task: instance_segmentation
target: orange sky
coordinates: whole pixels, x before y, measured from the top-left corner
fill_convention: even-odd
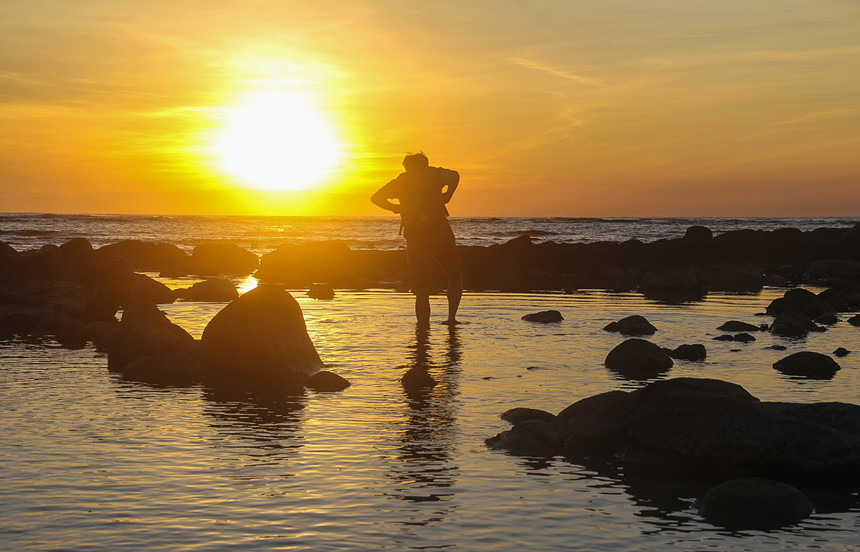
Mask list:
[[[434,164],[459,170],[462,184],[449,209],[456,216],[857,216],[860,206],[860,3],[830,0],[538,1],[507,0],[239,1],[8,0],[0,5],[0,211],[197,214],[384,215],[367,200],[372,192],[398,174],[404,152],[424,150]],[[259,191],[240,174],[228,174],[212,149],[230,119],[260,93],[301,101],[331,132],[339,153],[326,176],[304,191]],[[238,140],[257,152],[292,150],[272,162],[290,166],[319,154],[303,142],[278,148],[292,137],[262,131]]]

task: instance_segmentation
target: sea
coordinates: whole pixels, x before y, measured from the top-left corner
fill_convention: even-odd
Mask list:
[[[708,350],[704,362],[677,361],[666,377],[707,377],[738,383],[761,400],[803,402],[837,401],[860,404],[860,329],[847,324],[847,312],[828,331],[797,340],[758,332],[753,343],[717,341],[718,326],[729,319],[766,324],[765,307],[786,290],[768,286],[756,294],[713,293],[694,303],[666,304],[636,294],[594,290],[542,294],[466,293],[459,313],[464,324],[451,328],[443,325],[445,297],[432,296],[433,323],[427,332],[415,328],[411,295],[388,290],[338,290],[332,300],[312,300],[304,290],[290,290],[302,308],[310,336],[327,367],[353,383],[346,391],[274,398],[218,393],[203,387],[156,386],[130,381],[108,371],[106,355],[91,346],[71,351],[49,339],[0,341],[0,550],[86,551],[443,550],[482,551],[667,551],[860,550],[860,499],[855,491],[842,507],[824,506],[799,524],[775,530],[730,531],[707,523],[693,507],[701,488],[668,480],[637,478],[621,469],[581,465],[563,458],[519,457],[488,449],[483,441],[510,426],[498,416],[513,406],[557,412],[579,399],[610,390],[636,390],[650,382],[622,378],[604,367],[605,355],[624,338],[601,328],[631,313],[643,315],[659,329],[650,340],[664,347],[703,342]],[[189,251],[202,242],[229,241],[263,254],[287,243],[340,239],[354,248],[396,249],[403,246],[396,218],[208,217],[36,214],[0,214],[0,240],[22,251],[85,236],[97,247],[125,239],[169,242]],[[539,218],[454,218],[452,222],[461,244],[491,245],[529,234],[535,241],[582,242],[637,239],[645,242],[682,236],[688,226],[705,225],[717,233],[737,229],[853,227],[853,218],[619,219]],[[841,368],[831,380],[785,376],[771,367],[778,359],[802,349],[831,354],[838,346],[856,351],[837,360]],[[178,302],[159,306],[171,320],[197,337],[224,303]],[[439,385],[418,396],[402,388],[400,377],[416,364],[425,364]],[[560,310],[565,320],[552,325],[522,321],[522,315],[548,309]],[[243,291],[257,284],[250,275],[234,280]],[[188,286],[189,281],[164,279],[172,287]]]

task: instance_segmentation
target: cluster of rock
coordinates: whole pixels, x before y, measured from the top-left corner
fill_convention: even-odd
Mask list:
[[[623,466],[625,470],[691,475],[713,481],[758,477],[791,483],[860,481],[860,406],[842,403],[801,404],[760,401],[738,385],[716,379],[675,378],[655,382],[635,391],[610,391],[575,402],[556,415],[536,409],[515,408],[501,415],[514,426],[486,441],[489,447],[527,456],[562,456],[576,461],[589,462],[604,460]]]
[[[127,241],[94,250],[88,240],[76,239],[60,246],[20,253],[0,248],[0,338],[52,336],[64,346],[78,349],[90,341],[108,354],[108,369],[133,379],[171,385],[203,384],[299,392],[304,387],[326,390],[342,389],[349,385],[344,379],[326,371],[307,333],[299,305],[291,295],[276,285],[261,285],[240,297],[231,281],[221,278],[207,279],[177,293],[137,270],[183,273],[191,269],[200,274],[248,274],[258,265],[236,246],[217,244],[199,246],[191,256],[173,246]],[[156,306],[181,298],[230,303],[209,322],[200,341],[193,338],[186,330],[171,322]],[[122,310],[120,322],[115,316]]]
[[[463,268],[464,285],[467,290],[515,292],[586,289],[639,290],[647,295],[668,299],[688,299],[701,297],[709,291],[757,292],[765,285],[792,285],[804,283],[834,286],[846,281],[856,281],[860,273],[860,229],[860,224],[851,229],[822,229],[806,232],[789,228],[772,231],[744,230],[732,231],[714,236],[706,227],[690,227],[684,237],[645,243],[638,241],[561,244],[552,242],[534,243],[529,236],[521,236],[506,243],[486,247],[458,246]],[[325,282],[340,289],[392,288],[406,290],[408,278],[405,251],[352,250],[342,242],[328,241],[311,244],[286,245],[262,257],[256,276],[263,281],[284,283],[288,288],[308,288],[316,282]],[[441,273],[434,273],[434,282],[439,290],[445,287],[445,279]]]

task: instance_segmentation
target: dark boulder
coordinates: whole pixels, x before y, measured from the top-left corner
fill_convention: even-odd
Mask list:
[[[531,418],[488,440],[489,446],[531,456],[564,454],[574,460],[601,457],[620,465],[629,473],[663,472],[672,476],[717,479],[752,476],[792,481],[842,481],[860,476],[860,406],[841,403],[796,404],[790,403],[762,403],[738,385],[718,380],[687,378],[677,378],[655,382],[633,392],[613,391],[578,401],[557,415],[554,422]]]
[[[351,386],[350,382],[344,378],[332,372],[326,370],[322,370],[311,375],[305,381],[305,386],[308,388],[318,392],[339,392]]]
[[[649,269],[642,275],[639,281],[639,289],[644,295],[659,297],[664,296],[671,297],[675,296],[682,297],[697,297],[707,292],[707,280],[703,271],[695,267],[680,265],[667,265],[663,266],[656,266]]]
[[[82,256],[91,255],[94,250],[90,242],[84,238],[75,238],[59,246],[59,251],[66,256]]]
[[[173,244],[145,242],[137,240],[125,240],[104,246],[96,250],[96,254],[102,258],[120,259],[130,269],[145,271],[159,271],[169,269],[175,266],[189,263],[189,255]]]
[[[837,312],[843,312],[851,310],[851,306],[837,289],[833,288],[829,288],[819,293],[818,297],[827,303]]]
[[[652,325],[646,318],[640,315],[632,315],[608,324],[603,328],[605,331],[616,332],[629,336],[651,335],[657,331],[657,328]]]
[[[817,327],[813,321],[803,312],[798,310],[786,310],[777,315],[769,330],[772,334],[784,337],[802,337],[807,335],[809,331],[814,331]]]
[[[668,352],[668,353],[671,358],[680,360],[697,361],[704,360],[707,354],[705,346],[702,344],[683,344]]]
[[[730,334],[723,334],[713,338],[714,340],[721,341],[732,341],[734,340],[734,336]]]
[[[760,327],[756,325],[751,324],[739,321],[732,320],[725,323],[718,327],[717,329],[721,331],[740,332],[759,331]]]
[[[839,347],[832,353],[836,356],[839,357],[843,357],[848,355],[852,351],[850,351],[843,347]]]
[[[621,343],[611,350],[605,360],[605,364],[608,369],[630,379],[648,379],[656,377],[668,371],[673,365],[673,360],[662,348],[648,341],[636,338],[631,338]]]
[[[813,514],[813,506],[807,497],[799,490],[787,484],[763,478],[741,478],[726,481],[707,491],[696,502],[696,507],[700,515],[707,521],[715,525],[732,530],[770,530],[796,524]]]
[[[826,301],[808,290],[800,288],[796,288],[786,291],[783,297],[775,299],[766,309],[767,314],[774,316],[778,316],[784,312],[793,310],[800,311],[807,315],[811,319],[824,314],[835,314],[835,309]]]
[[[733,340],[739,342],[747,343],[756,341],[756,338],[748,333],[740,333],[733,336]]]
[[[18,305],[0,306],[0,335],[9,338],[15,335],[23,337],[52,337],[65,348],[72,349],[79,349],[84,347],[90,338],[90,333],[86,325],[78,318],[64,312],[38,306]]]
[[[354,262],[354,254],[345,243],[337,241],[326,241],[314,243],[297,245],[290,244],[284,245],[272,252],[262,256],[259,269],[255,275],[261,281],[282,283],[292,287],[308,287],[314,282],[329,282],[340,287],[352,287],[358,272]]]
[[[553,323],[562,321],[564,319],[560,312],[556,310],[548,310],[522,316],[522,320],[533,322],[548,323]]]
[[[696,242],[707,242],[713,239],[713,232],[707,227],[699,225],[694,225],[687,228],[684,236],[684,240]]]
[[[207,243],[195,246],[191,258],[191,269],[193,273],[200,275],[219,275],[223,274],[234,275],[249,275],[258,269],[260,261],[257,255],[233,243]]]
[[[826,325],[832,325],[838,323],[838,317],[834,314],[824,314],[815,318],[813,321],[815,324]]]
[[[232,282],[226,279],[219,278],[209,279],[194,284],[189,288],[176,291],[177,297],[182,299],[199,302],[226,302],[234,300],[239,296],[238,292]]]
[[[572,458],[602,456],[610,455],[619,450],[626,440],[626,425],[633,406],[633,394],[617,390],[607,392],[583,399],[572,404],[558,414],[554,422],[557,434],[556,440],[563,454]]]
[[[219,384],[237,384],[255,386],[278,387],[284,390],[291,387],[297,388],[312,374],[323,369],[323,364],[308,334],[300,306],[290,294],[277,286],[263,284],[249,291],[232,302],[215,315],[205,328],[201,340],[202,351],[212,368],[212,374]]]
[[[335,292],[331,285],[324,283],[314,283],[309,289],[307,293],[308,296],[314,299],[330,300],[334,298]]]
[[[809,281],[814,284],[831,284],[835,283],[856,281],[860,276],[860,262],[854,260],[840,259],[826,259],[813,262],[809,267],[808,271]]]
[[[850,318],[846,321],[851,325],[854,326],[860,326],[860,315],[855,315]]]
[[[17,250],[16,250],[9,244],[4,242],[0,242],[0,257],[5,256],[11,256],[17,254]]]
[[[780,360],[773,364],[774,369],[786,375],[803,376],[812,379],[832,379],[836,373],[840,368],[839,364],[830,357],[824,354],[808,351],[801,351],[790,355]]]
[[[188,353],[194,345],[194,338],[180,327],[172,323],[153,303],[139,303],[128,306],[124,311],[122,319],[110,337],[106,347],[108,355],[108,369],[113,372],[123,372],[128,365],[137,360],[150,356],[172,353]]]
[[[543,410],[531,408],[517,407],[508,410],[501,414],[500,418],[512,424],[515,424],[523,422],[527,420],[537,419],[549,422],[555,421],[556,416]]]
[[[166,285],[151,278],[145,274],[133,273],[131,277],[130,287],[128,296],[123,301],[124,305],[138,303],[167,304],[175,302],[175,293]]]

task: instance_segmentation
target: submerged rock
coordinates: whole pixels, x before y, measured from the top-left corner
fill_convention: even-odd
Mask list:
[[[836,373],[840,368],[839,364],[830,357],[824,354],[808,351],[800,351],[784,358],[773,364],[773,368],[782,373],[788,375],[802,376],[813,379],[832,379]]]
[[[649,379],[657,376],[669,370],[674,364],[672,358],[660,347],[648,341],[637,338],[631,338],[618,345],[610,351],[605,360],[605,364],[607,368],[629,379]]]
[[[133,362],[146,357],[169,354],[189,352],[195,341],[189,333],[170,321],[153,303],[138,303],[125,308],[122,319],[110,336],[106,345],[108,356],[108,369],[113,372],[122,372]]]
[[[329,300],[334,298],[335,294],[334,288],[330,285],[326,283],[315,283],[308,289],[307,295],[312,298],[315,299]]]
[[[760,331],[760,326],[747,323],[739,321],[732,320],[725,323],[718,327],[717,329],[721,331],[739,332]]]
[[[305,386],[310,389],[320,392],[334,392],[341,391],[351,386],[350,382],[344,378],[327,370],[323,370],[312,375],[305,380]]]
[[[610,332],[617,332],[629,336],[651,335],[657,331],[657,328],[648,322],[646,318],[640,315],[632,315],[606,325],[603,329]]]
[[[693,361],[705,360],[707,354],[705,346],[702,344],[683,344],[668,352],[669,356],[674,359]]]
[[[564,319],[561,313],[556,310],[548,310],[522,316],[522,320],[533,322],[550,323],[560,322]]]
[[[707,491],[696,502],[697,511],[710,523],[732,530],[769,530],[796,524],[813,514],[813,506],[807,497],[797,489],[784,483],[762,478],[741,478],[726,481]]]

